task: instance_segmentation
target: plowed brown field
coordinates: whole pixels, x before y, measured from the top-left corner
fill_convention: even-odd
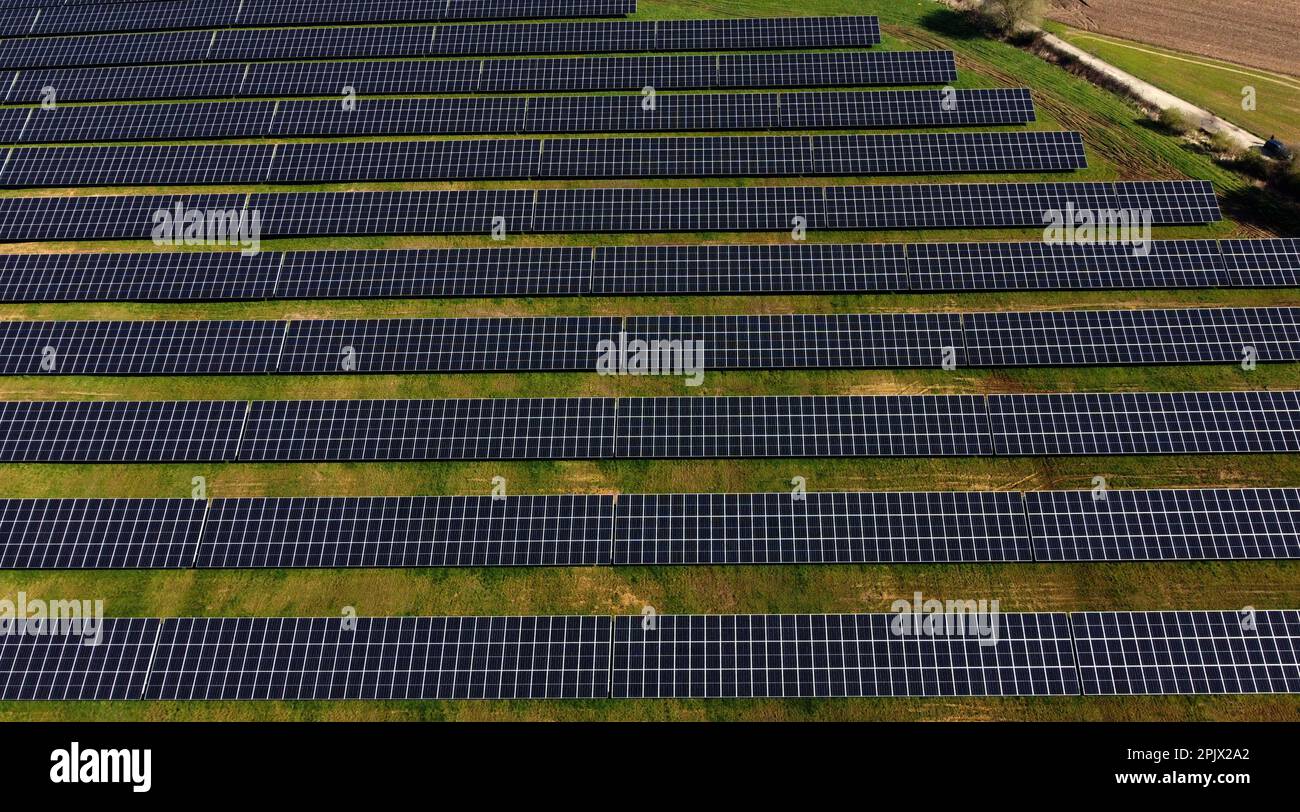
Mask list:
[[[1293,75],[1300,75],[1300,55],[1296,52],[1300,37],[1300,0],[1049,0],[1048,17],[1074,27]]]

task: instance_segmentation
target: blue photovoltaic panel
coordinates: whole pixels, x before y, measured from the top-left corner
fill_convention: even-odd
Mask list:
[[[645,52],[694,49],[656,46],[656,21],[609,21],[605,22],[571,22],[517,23],[438,26],[428,49],[429,55],[448,56],[611,53],[618,52]],[[691,21],[697,29],[706,21]]]
[[[0,254],[0,302],[118,301],[196,301],[266,299],[273,298],[281,260],[280,253],[264,252],[246,256],[238,251],[161,251],[148,253]]]
[[[248,405],[241,401],[172,401],[150,402],[108,401],[0,401],[0,462],[149,462],[234,460]]]
[[[198,567],[318,567],[571,566],[609,565],[615,502],[611,496],[554,496],[340,497],[334,498],[216,499],[204,525],[204,541],[197,560]]]
[[[350,86],[358,96],[387,94],[472,93],[478,90],[482,65],[476,60],[398,61],[281,62],[215,66],[239,68],[239,96],[254,97],[324,96],[337,98]],[[171,98],[205,98],[209,96],[175,90]],[[359,100],[358,105],[366,105],[366,100]]]
[[[1004,455],[1223,453],[1300,452],[1300,391],[1244,391],[1240,392],[1170,392],[991,395],[987,398],[995,454]]]
[[[717,58],[716,88],[769,87],[843,87],[881,85],[943,84],[956,80],[955,60],[952,51],[888,51],[872,52],[749,54],[722,55]]]
[[[267,127],[266,134],[273,136],[322,136],[407,135],[476,133],[514,134],[524,131],[525,108],[537,100],[511,97],[359,99],[354,109],[346,110],[335,100],[279,101],[273,121]],[[278,103],[257,102],[268,107]]]
[[[217,99],[243,95],[254,95],[244,81],[245,66],[237,64],[204,64],[200,65],[181,65],[43,69],[20,71],[16,80],[3,82],[8,91],[5,102],[9,104],[40,104],[48,95],[45,87],[56,87],[58,103],[81,101],[116,101],[188,98],[201,99]],[[328,94],[342,92],[340,85],[329,88]]]
[[[270,135],[273,112],[277,121],[286,114],[287,101],[277,113],[274,102],[240,101],[235,102],[181,103],[177,104],[161,103],[118,105],[59,105],[51,109],[0,108],[0,118],[9,113],[33,114],[20,139],[5,139],[23,143],[45,143],[106,142],[148,140],[206,140]],[[330,108],[337,111],[341,105],[331,100]]]
[[[1110,561],[1268,559],[1300,558],[1300,490],[1289,488],[1220,488],[1198,489],[1071,491],[1026,492],[1025,505],[1037,561]]]
[[[695,89],[708,89],[716,86],[716,58],[703,56],[627,56],[621,57],[533,58],[491,59],[473,63],[476,69],[474,90],[481,93],[612,91],[617,90],[639,91],[648,86],[660,91]]]
[[[358,460],[588,459],[613,457],[614,400],[607,398],[501,398],[493,399],[408,400],[254,401],[240,447],[239,459],[247,461]]]
[[[840,129],[880,127],[962,126],[1024,124],[1035,120],[1034,106],[1028,89],[1022,88],[957,89],[950,93],[932,89],[868,91],[813,91],[780,94],[780,108],[777,126],[784,129]]]
[[[1032,560],[1024,506],[1019,493],[971,492],[817,492],[794,495],[786,493],[696,494],[619,494],[615,515],[613,564],[619,565],[714,564],[999,562]]]
[[[1286,238],[1265,240],[1223,240],[1219,242],[1229,278],[1234,286],[1249,287],[1300,286],[1300,238]]]
[[[7,569],[37,569],[176,568],[192,566],[196,555],[207,502],[193,499],[68,499],[0,499],[0,567]]]
[[[1030,696],[1079,694],[1069,621],[1064,613],[985,614],[940,615],[925,629],[920,616],[904,627],[897,614],[817,615],[657,615],[649,629],[640,617],[614,617],[612,696],[618,698],[858,697],[863,696]]]
[[[275,156],[277,165],[281,155],[293,147],[308,145],[222,144],[218,145],[25,147],[10,150],[0,174],[0,185],[10,187],[80,187],[89,186],[249,184],[266,182]]]
[[[987,411],[982,398],[971,396],[900,396],[698,397],[619,398],[615,456],[629,458],[828,457],[855,456],[942,456],[992,453],[988,434]]]
[[[0,39],[0,67],[19,69],[179,63],[198,63],[208,59],[213,36],[210,32],[186,31],[149,34],[109,34],[85,36]]]
[[[0,321],[0,375],[147,375],[262,374],[275,372],[287,325],[287,321],[142,320],[134,321]]]
[[[959,366],[965,366],[961,315],[948,313],[922,314],[888,314],[762,315],[722,316],[630,316],[625,327],[628,342],[642,341],[651,346],[701,346],[704,369],[785,369],[814,368],[940,367],[947,356]]]
[[[212,61],[248,61],[342,59],[356,58],[383,59],[430,56],[436,28],[427,26],[380,26],[370,27],[247,29],[216,32],[208,58]]]
[[[603,343],[613,347],[619,336],[620,320],[613,317],[492,317],[478,318],[295,320],[289,325],[278,370],[282,373],[324,374],[329,373],[503,372],[508,371],[596,371]]]
[[[803,244],[745,245],[610,246],[595,249],[592,293],[605,295],[626,294],[738,294],[895,291],[907,290],[905,248],[898,244]]]
[[[921,243],[908,245],[908,274],[915,290],[998,290],[1195,288],[1233,286],[1216,243],[1211,240],[1151,240],[1143,246],[1114,243],[1055,244],[1042,242],[991,243]]]
[[[326,234],[351,235],[382,234],[432,234],[491,233],[495,218],[501,218],[506,234],[527,232],[532,217],[534,192],[526,189],[482,189],[459,191],[327,192],[269,194],[251,195],[249,208],[261,211],[263,236],[306,236]],[[0,202],[0,214],[5,209]]]
[[[273,298],[296,299],[332,299],[424,297],[573,296],[590,293],[592,249],[557,247],[506,249],[425,249],[304,251],[286,252]]]
[[[1188,308],[1184,309],[966,313],[962,320],[965,345],[964,361],[958,363],[973,366],[1005,366],[1127,364],[1238,363],[1248,358],[1264,362],[1300,361],[1300,308]]]
[[[498,699],[599,698],[608,697],[611,618],[599,616],[521,617],[361,617],[349,621],[338,618],[170,618],[163,621],[144,692],[145,699]]]
[[[90,621],[63,620],[55,631],[47,619],[39,628],[24,625],[30,621],[9,620],[17,626],[0,637],[0,700],[110,700],[137,699],[141,697],[161,622],[153,618],[104,618]]]
[[[1035,131],[1030,132],[974,133],[917,133],[882,135],[839,135],[811,137],[811,173],[822,175],[858,175],[1019,172],[1024,171],[1066,171],[1084,168],[1087,164],[1080,133]]]
[[[538,139],[478,139],[472,140],[295,143],[278,145],[267,179],[270,183],[427,180],[526,179],[537,176],[543,142]]]
[[[1235,611],[1077,612],[1070,615],[1084,695],[1225,694],[1300,693],[1300,611],[1247,609]]]
[[[86,239],[151,239],[160,223],[155,219],[161,211],[185,213],[194,209],[205,213],[205,236],[211,222],[214,236],[220,233],[214,229],[220,223],[227,223],[243,209],[246,196],[230,194],[199,194],[191,195],[65,196],[0,198],[0,241],[19,241]],[[177,229],[173,236],[178,240],[183,239],[185,231]],[[220,213],[220,217],[209,217],[209,213]]]

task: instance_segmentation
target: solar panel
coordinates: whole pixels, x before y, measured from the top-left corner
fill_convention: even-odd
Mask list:
[[[905,85],[950,83],[956,80],[955,60],[952,51],[889,51],[881,52],[790,53],[721,55],[717,59],[716,88],[769,87],[846,87],[872,85]]]
[[[781,93],[686,93],[681,94],[656,94],[653,106],[647,109],[643,95],[579,96],[542,96],[529,98],[523,130],[530,133],[573,133],[679,131],[776,130]]]
[[[60,105],[50,109],[38,108],[31,110],[32,116],[21,138],[5,139],[19,143],[59,143],[152,140],[206,140],[269,135],[273,112],[278,122],[292,102],[283,103],[277,113],[274,102],[209,102],[205,103],[158,103],[119,105]],[[21,112],[25,118],[29,110],[0,108],[0,115]],[[338,109],[339,104],[330,102],[331,109]]]
[[[811,17],[744,18],[701,20],[661,20],[655,23],[654,48],[660,51],[705,51],[816,48],[853,48],[868,47],[880,43],[880,32],[877,18],[870,16],[815,16]]]
[[[1069,491],[1027,492],[1024,498],[1036,559],[1043,561],[1105,561],[1275,559],[1300,558],[1300,490],[1289,488],[1242,489],[1221,487],[1216,489]]]
[[[543,141],[536,139],[479,139],[462,141],[326,142],[282,144],[278,146],[267,180],[272,183],[423,180],[527,179],[537,176]]]
[[[3,82],[8,89],[5,104],[38,104],[46,99],[49,87],[55,88],[55,100],[59,103],[82,101],[118,101],[184,98],[205,99],[228,98],[239,94],[244,86],[243,95],[252,95],[257,85],[243,85],[245,66],[236,64],[203,64],[191,65],[138,66],[42,69],[21,71],[13,81]],[[338,87],[332,87],[328,93],[340,92]]]
[[[379,26],[369,27],[250,29],[219,31],[214,34],[208,59],[212,61],[247,61],[367,58],[376,59],[430,56],[436,29],[428,26]]]
[[[417,191],[259,194],[251,196],[249,207],[262,212],[263,235],[306,236],[321,234],[433,234],[490,233],[498,217],[508,233],[526,232],[532,215],[534,192],[530,190],[481,189],[458,191]]]
[[[1300,393],[1292,391],[1248,391],[1244,392],[1170,392],[1002,395],[987,396],[994,450],[999,455],[1222,453],[1281,452],[1300,450]]]
[[[964,319],[965,363],[974,366],[1008,366],[1118,364],[1239,363],[1250,353],[1261,362],[1300,360],[1300,308],[1189,308],[1185,309],[1137,310],[1002,312],[967,314]]]
[[[279,372],[316,374],[349,372],[370,373],[546,371],[595,371],[601,342],[617,340],[621,320],[613,317],[493,317],[483,318],[294,320],[288,327]]]
[[[1081,243],[1077,244],[1030,242],[1004,243],[921,243],[908,246],[908,273],[914,290],[1142,289],[1224,287],[1233,285],[1224,269],[1224,262],[1213,240],[1156,240],[1147,242],[1145,252],[1132,245],[1113,243]]]
[[[287,325],[287,321],[146,320],[134,321],[0,321],[0,375],[150,375],[259,374],[275,372]]]
[[[1222,250],[1228,277],[1234,286],[1249,287],[1300,286],[1300,239],[1295,238],[1264,240],[1222,240],[1218,243]]]
[[[499,398],[491,399],[408,400],[254,401],[240,447],[239,459],[246,461],[347,460],[589,459],[613,457],[614,400],[605,398]]]
[[[525,108],[535,100],[510,97],[475,97],[469,98],[389,99],[359,99],[354,109],[345,109],[338,101],[312,100],[280,102],[266,133],[272,136],[305,136],[426,135],[470,133],[515,133],[524,131]]]
[[[244,208],[245,196],[228,194],[199,194],[193,195],[69,196],[0,198],[0,240],[25,242],[42,240],[151,238],[156,224],[155,217],[159,211],[175,212],[178,206],[183,212],[198,211],[204,214],[206,234],[209,223],[213,229]]]
[[[716,58],[708,56],[629,56],[623,57],[534,58],[488,59],[474,65],[482,69],[474,89],[479,93],[558,92],[630,90],[640,91],[646,87],[653,87],[658,91],[693,89],[707,89],[715,86]]]
[[[130,462],[221,461],[234,459],[247,406],[243,401],[174,401],[150,402],[103,401],[9,401],[0,403],[0,462]]]
[[[691,342],[701,349],[703,366],[708,369],[791,369],[900,367],[940,367],[948,354],[958,366],[964,363],[961,314],[944,313],[918,314],[749,315],[733,316],[637,316],[627,319],[627,342],[644,341],[652,354],[659,347],[673,347],[679,342]]]
[[[894,291],[907,290],[904,246],[897,244],[803,244],[773,245],[612,246],[596,248],[593,273],[593,293],[600,295],[631,294],[736,294]]]
[[[1205,224],[1220,218],[1210,185],[1197,181],[1103,183],[1089,182],[991,184],[942,184],[834,186],[826,187],[824,211],[810,227],[838,229],[885,228],[953,228],[1043,226],[1049,213],[1071,210],[1113,211],[1132,210],[1150,211],[1153,225]]]
[[[168,618],[163,622],[144,694],[145,699],[496,699],[597,698],[609,696],[610,619],[606,617],[548,617],[514,617],[250,618]]]
[[[883,135],[811,136],[811,173],[823,175],[860,175],[1007,172],[1031,171],[1048,172],[1082,169],[1087,165],[1080,133],[1036,131],[989,133],[918,133]]]
[[[449,20],[458,19],[463,20],[521,18],[604,17],[636,13],[636,0],[448,0],[443,18]]]
[[[984,401],[976,396],[906,396],[698,397],[619,398],[615,456],[623,458],[661,458],[914,456],[991,454]]]
[[[7,569],[33,569],[178,568],[191,566],[196,556],[207,502],[191,499],[68,499],[0,499],[0,567]]]
[[[30,20],[26,28],[5,33],[40,35],[92,32],[137,31],[215,27],[231,24],[234,8],[225,4],[211,4],[183,2],[130,2],[45,4],[37,15],[20,15]]]
[[[774,187],[715,187],[543,189],[537,191],[531,230],[537,233],[596,232],[739,231],[744,230],[785,231],[793,227],[795,216],[804,216],[811,226],[823,203],[823,188],[778,186]]]
[[[203,62],[208,58],[213,36],[209,31],[174,31],[165,33],[127,34],[107,34],[83,36],[0,39],[0,66],[18,69],[51,68],[70,66],[87,67],[98,66]]]
[[[90,186],[249,184],[266,182],[276,152],[294,154],[291,148],[310,145],[222,144],[223,145],[30,147],[11,149],[0,176],[0,185],[11,187],[67,187]]]
[[[273,298],[282,255],[269,252],[245,255],[237,251],[167,251],[148,253],[0,254],[0,302],[118,301],[194,301],[264,299]]]
[[[234,23],[245,26],[270,26],[292,24],[332,24],[419,21],[435,21],[443,18],[446,3],[421,0],[327,0],[309,5],[278,0],[244,0],[237,10]],[[519,6],[528,5],[520,1]]]
[[[651,698],[1072,695],[1080,693],[1067,616],[1062,613],[997,614],[980,616],[989,624],[996,617],[996,633],[982,629],[974,615],[939,615],[927,631],[920,620],[901,628],[896,614],[829,615],[657,615],[648,630],[640,617],[614,617],[612,691],[614,698]]]
[[[656,21],[609,21],[605,22],[572,22],[516,23],[437,26],[429,48],[429,55],[447,56],[556,54],[579,54],[621,52],[644,52],[674,50],[696,50],[673,47],[656,47]],[[690,21],[696,29],[705,21]]]
[[[1033,560],[1022,501],[1019,493],[969,492],[869,492],[847,493],[813,492],[796,496],[785,493],[619,495],[616,505],[613,560],[614,565],[852,563],[1000,562]]]
[[[1300,612],[1293,610],[1246,610],[1227,611],[1075,612],[1069,616],[1078,654],[1078,663],[1084,695],[1217,694],[1300,693]]]
[[[592,249],[555,247],[507,249],[427,249],[336,251],[294,251],[285,253],[283,266],[273,294],[276,299],[332,299],[434,297],[574,296],[590,292]]]
[[[23,140],[23,134],[27,129],[29,119],[33,111],[25,108],[0,108],[0,142],[7,143],[16,143]]]
[[[807,138],[771,136],[723,137],[586,138],[547,139],[536,175],[542,179],[610,177],[617,178],[751,176],[787,175],[800,176],[810,174],[810,153]]]
[[[154,618],[104,618],[99,620],[82,621],[72,620],[60,621],[56,630],[48,619],[38,628],[34,621],[10,620],[15,625],[0,637],[0,700],[91,700],[136,699],[141,696],[160,624]]]
[[[609,565],[614,507],[611,496],[559,496],[512,496],[499,499],[485,496],[237,499],[215,500],[207,520],[197,562],[198,567],[316,567],[579,566]]]
[[[1035,120],[1034,106],[1027,88],[999,88],[995,89],[928,90],[844,91],[819,91],[781,94],[778,127],[788,129],[799,129],[944,126],[1007,125],[1028,123]]]
[[[341,100],[349,87],[356,96],[391,94],[472,93],[478,90],[482,63],[475,60],[408,60],[394,61],[283,62],[223,66],[238,68],[241,79],[236,84],[240,95],[249,97],[336,96],[341,110]],[[179,87],[173,91],[172,98],[206,98],[208,94],[191,92]],[[358,100],[358,109],[368,102]]]
[[[338,192],[253,194],[246,207],[260,216],[262,237],[279,236],[487,233],[502,220],[508,233],[788,230],[804,218],[807,228],[844,230],[885,228],[994,227],[1041,224],[1043,214],[1068,198],[1091,197],[1097,203],[1110,203],[1109,184],[1069,183],[1061,184],[918,184],[914,185],[493,189],[442,191]],[[228,215],[244,207],[243,196],[210,194],[177,196],[0,197],[0,241],[142,238],[152,236],[155,212],[180,206]],[[1203,215],[1192,207],[1179,214],[1170,210],[1167,217],[1191,223]]]

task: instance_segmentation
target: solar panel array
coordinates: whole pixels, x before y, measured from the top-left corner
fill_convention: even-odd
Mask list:
[[[1300,693],[1300,610],[1248,610],[1238,611],[1078,612],[1070,615],[1084,695]]]
[[[498,139],[374,142],[47,147],[9,149],[0,171],[0,187],[243,184],[384,181],[678,177],[927,174],[1074,170],[1087,166],[1080,134],[1065,132],[1027,132],[820,136],[725,136],[622,138]]]
[[[644,566],[710,564],[1027,562],[1300,559],[1300,488],[1219,489],[992,492],[862,492],[621,494],[617,495],[385,497],[174,499],[0,499],[0,567],[7,569],[306,568],[493,566]]]
[[[952,51],[923,51],[795,53],[584,57],[221,63],[182,65],[42,68],[0,74],[4,104],[39,104],[49,95],[45,88],[56,87],[58,102],[185,99],[276,98],[303,96],[338,97],[351,87],[357,96],[612,91],[638,91],[650,86],[659,91],[790,87],[797,88],[943,84],[957,79]]]
[[[620,16],[636,12],[635,0],[489,0],[364,0],[344,3],[339,0],[320,0],[309,5],[278,0],[251,0],[217,4],[195,0],[89,0],[82,2],[20,2],[2,6],[14,10],[0,26],[0,36],[47,38],[51,35],[91,32],[111,32],[298,25],[341,25],[345,24],[546,17],[591,17]]]
[[[949,615],[925,632],[918,616],[915,631],[900,630],[897,614],[830,615],[658,615],[648,630],[640,617],[614,617],[612,695],[616,698],[680,698],[1065,695],[1079,693],[1069,622],[1064,613],[1000,614],[997,631],[980,626],[975,615]]]
[[[1039,613],[992,613],[977,610],[958,614],[725,615],[315,618],[308,617],[104,618],[98,639],[83,630],[9,633],[0,640],[0,699],[135,699],[192,700],[658,698],[921,696],[1021,696],[1127,694],[1300,693],[1300,612],[1291,610]]]
[[[142,698],[149,699],[283,699],[501,699],[592,698],[608,696],[610,618],[566,616],[522,617],[365,617],[348,620],[337,618],[167,618],[162,624]]]
[[[1049,289],[1076,285],[1098,289],[1261,286],[1286,283],[1265,269],[1257,273],[1239,269],[1228,279],[1216,242],[1199,240],[1164,240],[1152,242],[1152,255],[1161,255],[1163,267],[1131,272],[1077,273],[1059,266],[1060,255],[1041,252],[1041,243],[898,244],[894,243],[733,245],[681,245],[609,247],[267,251],[248,256],[233,251],[78,254],[0,254],[0,301],[174,301],[426,297],[838,293],[948,289]],[[1105,244],[1072,247],[1072,268],[1132,256]],[[1277,240],[1255,240],[1246,248],[1258,255],[1279,256]]]
[[[490,233],[498,225],[508,233],[723,231],[787,231],[803,218],[807,229],[862,230],[910,228],[975,228],[1033,226],[1068,198],[1089,197],[1098,208],[1114,203],[1120,194],[1152,210],[1158,225],[1204,224],[1221,218],[1214,194],[1207,181],[1171,181],[1156,183],[1092,183],[933,184],[811,187],[806,186],[492,189],[446,191],[298,192],[243,195],[225,194],[26,197],[0,198],[0,241],[154,238],[158,212],[201,210],[209,226],[215,216],[223,222],[244,210],[259,217],[261,237]]]
[[[278,28],[253,28],[223,31],[179,31],[137,34],[104,34],[0,40],[0,68],[78,67],[112,65],[319,59],[612,53],[869,47],[881,41],[875,17],[790,17],[710,20],[479,24],[475,25]]]
[[[0,462],[210,461],[240,461],[586,459],[888,456],[1269,453],[1300,451],[1300,391],[1242,391],[1000,395],[591,398],[501,398],[497,399],[129,402],[0,401]]]

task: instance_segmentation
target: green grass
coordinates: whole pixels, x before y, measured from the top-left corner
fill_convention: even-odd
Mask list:
[[[1242,66],[1192,54],[1181,53],[1160,47],[1077,30],[1060,24],[1048,23],[1046,28],[1072,44],[1097,56],[1127,72],[1265,138],[1275,135],[1291,145],[1300,144],[1300,78]],[[1255,88],[1255,110],[1242,109],[1244,86]]]
[[[886,612],[893,599],[918,591],[942,598],[998,597],[1004,611],[1174,608],[1295,607],[1300,589],[1300,569],[1294,561],[1221,563],[597,568],[394,570],[108,572],[0,571],[0,596],[103,598],[109,615],[337,614],[347,605],[362,614],[637,613],[647,602],[662,612]],[[1300,455],[1135,458],[760,460],[328,464],[12,465],[0,466],[0,497],[83,496],[189,496],[192,476],[206,476],[210,497],[486,493],[494,476],[505,476],[511,493],[722,491],[784,490],[799,475],[815,490],[1088,488],[1099,474],[1113,487],[1300,485]],[[1084,391],[1300,388],[1300,365],[1264,365],[1249,374],[1233,366],[978,371],[882,370],[823,372],[709,373],[701,389],[685,390],[678,379],[610,378],[581,374],[123,378],[0,377],[0,399],[269,398],[605,395],[609,396]],[[1229,219],[1208,228],[1159,229],[1157,237],[1216,237],[1295,227],[1292,210],[1155,128],[1130,104],[1013,47],[977,36],[937,3],[816,0],[796,8],[765,0],[713,4],[642,1],[640,18],[870,13],[881,15],[889,48],[951,47],[958,53],[961,87],[1027,86],[1033,89],[1041,129],[1076,129],[1084,133],[1091,166],[1075,179],[1198,177],[1213,181]],[[0,719],[1295,719],[1300,698],[1219,697],[651,702],[0,703]],[[1217,305],[1300,305],[1300,291],[1201,290],[739,297],[672,297],[143,304],[125,303],[0,306],[0,319],[245,318],[906,311]],[[781,241],[783,235],[745,234],[513,236],[507,246]],[[264,249],[497,246],[484,238],[419,238],[269,240]],[[814,241],[1038,240],[1039,231],[1023,229],[958,232],[815,233]],[[146,243],[5,245],[3,251],[156,250]],[[849,182],[843,179],[705,180],[708,185]],[[405,184],[399,188],[478,188],[533,184]],[[922,182],[932,178],[870,178],[851,182]],[[1030,180],[1033,175],[936,180]]]

